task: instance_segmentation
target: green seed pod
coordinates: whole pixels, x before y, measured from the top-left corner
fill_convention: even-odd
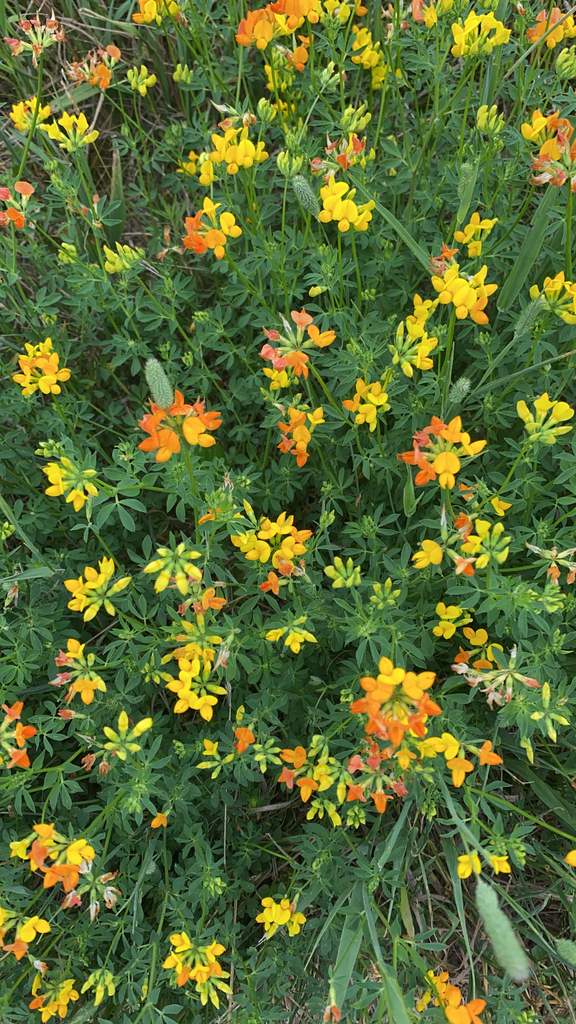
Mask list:
[[[471,381],[465,377],[461,377],[452,384],[449,393],[449,402],[452,404],[460,405],[467,395],[471,387]]]
[[[292,179],[292,186],[297,197],[303,208],[315,218],[318,219],[320,208],[317,197],[310,183],[300,174],[296,174]]]
[[[468,161],[461,163],[458,186],[458,198],[462,200],[474,175],[475,178],[475,165]]]
[[[153,358],[146,361],[145,374],[147,382],[152,398],[156,405],[163,409],[168,409],[174,402],[174,392],[169,380],[160,362],[157,359]]]
[[[559,938],[556,942],[557,951],[560,956],[573,967],[576,968],[576,942]]]
[[[478,879],[476,889],[476,903],[478,910],[482,917],[485,930],[490,940],[495,956],[499,963],[514,980],[519,983],[524,981],[530,976],[530,964],[513,927],[508,917],[500,907],[495,890],[488,884]]]
[[[539,296],[526,306],[520,315],[516,323],[515,327],[513,340],[515,341],[524,335],[529,333],[536,322],[545,309],[545,301],[542,296]]]
[[[412,474],[409,466],[407,466],[407,479],[403,491],[403,506],[404,512],[407,517],[411,517],[415,513],[418,502],[416,501]]]

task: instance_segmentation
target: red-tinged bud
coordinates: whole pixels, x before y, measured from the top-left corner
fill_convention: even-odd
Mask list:
[[[9,201],[11,197],[11,194],[9,189],[5,187],[0,187],[0,200]]]
[[[67,721],[76,717],[76,713],[72,710],[68,709],[63,709],[58,711],[58,716]]]
[[[96,755],[89,752],[81,761],[81,763],[84,767],[86,771],[89,771],[93,766],[96,760]]]
[[[104,761],[100,764],[99,769],[99,775],[102,775],[107,776],[108,773],[110,769],[110,765],[105,761]]]

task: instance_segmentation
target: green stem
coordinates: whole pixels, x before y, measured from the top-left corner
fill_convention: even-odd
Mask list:
[[[566,202],[566,253],[565,268],[567,281],[572,281],[572,178],[569,177],[567,182],[568,190],[568,198]]]
[[[33,114],[31,126],[28,133],[24,150],[18,171],[17,180],[20,180],[25,166],[28,154],[38,119],[40,110],[43,73],[44,51],[42,51],[40,55],[38,70],[38,77],[35,108]]]

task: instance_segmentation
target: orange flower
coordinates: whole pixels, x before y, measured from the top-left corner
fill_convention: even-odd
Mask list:
[[[364,795],[364,787],[359,784],[351,784],[348,789],[347,802],[352,802],[356,800],[360,800],[362,802],[366,802],[366,798]]]
[[[389,796],[381,792],[374,792],[370,794],[375,804],[376,810],[381,814],[385,812],[388,800],[391,799]]]
[[[70,893],[75,887],[79,880],[79,867],[73,864],[60,864],[41,868],[45,872],[43,884],[44,888],[50,888],[62,881],[65,892]]]
[[[274,572],[270,571],[268,574],[268,579],[260,585],[259,589],[260,589],[264,592],[268,592],[272,591],[275,595],[279,595],[280,583],[278,576]]]
[[[155,829],[161,826],[163,827],[167,827],[167,817],[164,813],[160,813],[154,817],[151,823],[151,828]]]
[[[11,945],[3,945],[2,948],[5,952],[13,952],[16,960],[20,961],[28,949],[28,944],[17,938]]]
[[[248,746],[254,743],[255,737],[251,729],[244,727],[240,727],[233,732],[238,741],[237,747],[238,753],[241,753],[248,748]]]
[[[486,740],[480,749],[480,765],[495,765],[503,763],[503,759],[498,755],[492,751],[492,743]]]
[[[222,597],[215,597],[216,592],[215,588],[208,588],[202,595],[200,602],[198,602],[201,606],[199,613],[202,609],[206,610],[209,608],[218,611],[227,604],[226,599]]]
[[[297,785],[301,791],[301,798],[303,802],[307,802],[309,799],[313,791],[318,790],[319,784],[313,779],[309,777],[305,777],[297,780]]]
[[[308,379],[308,368],[306,365],[308,361],[308,357],[304,352],[298,351],[292,351],[286,357],[286,365],[292,367],[297,378],[303,374],[304,378]]]
[[[301,746],[298,746],[294,749],[283,749],[280,753],[281,759],[289,763],[293,763],[294,769],[299,769],[306,762],[307,752],[305,748]]]
[[[452,770],[452,779],[454,786],[458,788],[462,786],[466,776],[466,774],[474,770],[474,766],[471,762],[464,758],[457,757],[451,759],[446,762],[447,767]]]
[[[206,431],[215,431],[222,423],[219,411],[205,412],[204,401],[197,401],[193,406],[184,403],[182,393],[176,390],[174,403],[166,410],[152,403],[151,412],[144,415],[138,426],[151,436],[140,443],[139,448],[144,451],[156,451],[156,462],[165,462],[181,450],[180,438],[183,437],[191,445],[198,445],[205,448],[215,445],[217,441]]]
[[[228,238],[238,238],[242,233],[242,229],[236,224],[234,215],[229,212],[224,212],[219,215],[219,227],[217,226],[216,209],[222,205],[214,202],[206,196],[203,202],[203,209],[191,217],[185,219],[187,233],[182,240],[186,249],[191,249],[198,254],[204,254],[208,249],[212,249],[216,258],[221,261],[225,254],[225,248]],[[203,215],[207,215],[213,227],[208,228],[202,222]]]

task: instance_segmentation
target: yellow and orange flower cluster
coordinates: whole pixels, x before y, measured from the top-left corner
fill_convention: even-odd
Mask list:
[[[111,85],[113,70],[121,58],[121,51],[116,45],[110,44],[104,49],[99,49],[89,52],[84,61],[76,61],[69,64],[67,70],[68,77],[76,86],[85,82],[104,91]]]
[[[274,522],[263,516],[260,521],[259,528],[231,536],[231,541],[249,561],[265,563],[271,559],[273,567],[282,575],[289,576],[295,571],[295,560],[306,552],[305,542],[313,535],[311,530],[298,530],[294,525],[294,516],[283,511]]]
[[[432,1000],[435,1007],[442,1007],[450,1024],[483,1024],[479,1015],[484,1009],[487,1003],[482,999],[475,999],[466,1004],[462,1002],[462,993],[458,987],[449,983],[449,974],[445,971],[435,976],[432,970],[425,975],[430,987],[416,1003],[417,1012],[423,1012]]]
[[[357,425],[368,424],[370,432],[374,432],[378,424],[378,412],[384,413],[389,410],[388,395],[380,382],[370,384],[360,378],[356,382],[354,398],[345,400],[341,403],[345,409],[355,414],[355,421]]]
[[[226,252],[225,248],[228,238],[238,238],[242,233],[242,229],[236,224],[234,215],[229,212],[224,212],[219,215],[219,220],[217,220],[216,211],[222,204],[213,202],[206,196],[203,202],[203,208],[193,216],[185,219],[187,233],[182,240],[186,249],[191,249],[197,254],[202,255],[210,249],[214,252],[216,259],[221,260]],[[212,227],[207,227],[202,220],[205,214],[208,218]]]
[[[56,831],[54,824],[40,824],[33,826],[32,833],[22,840],[10,842],[11,856],[29,861],[31,872],[39,871],[44,875],[43,884],[44,888],[50,888],[62,882],[65,892],[69,894],[78,882],[80,873],[88,870],[95,856],[95,851],[83,838],[72,842]]]
[[[53,394],[57,395],[61,393],[60,383],[69,380],[71,373],[70,369],[66,367],[59,368],[59,354],[53,351],[51,338],[47,338],[38,345],[25,344],[26,355],[19,357],[18,361],[21,372],[12,376],[13,380],[22,387],[22,394],[27,396],[33,394],[38,389],[45,395]]]
[[[276,36],[283,36],[292,34],[303,25],[306,19],[312,24],[316,24],[319,20],[321,9],[320,0],[277,0],[277,2],[268,5],[264,8],[251,11],[240,22],[236,36],[236,41],[243,46],[255,45],[259,49],[264,50]]]
[[[469,316],[476,323],[480,325],[488,323],[488,317],[484,311],[489,298],[499,287],[495,284],[486,284],[487,265],[470,278],[460,275],[460,264],[451,261],[447,267],[443,266],[431,279],[432,286],[438,294],[437,303],[444,305],[452,304],[455,310],[456,316],[459,320],[465,319]]]
[[[324,422],[322,406],[309,413],[304,410],[298,410],[290,406],[288,410],[290,418],[288,423],[279,420],[278,425],[283,435],[281,442],[277,446],[280,451],[284,453],[291,452],[296,458],[297,465],[301,467],[305,465],[309,457],[308,446],[310,442],[313,430],[320,424]]]
[[[4,720],[0,724],[0,746],[8,756],[8,762],[0,753],[0,767],[9,769],[15,766],[26,768],[30,766],[30,761],[26,748],[25,741],[36,735],[37,729],[32,726],[24,726],[20,720],[23,708],[23,702],[19,701],[10,706],[6,704],[1,706],[5,714]]]
[[[74,987],[75,979],[66,979],[61,976],[56,982],[44,981],[43,976],[47,971],[41,969],[41,972],[36,975],[32,986],[31,993],[34,997],[29,1004],[29,1008],[40,1010],[42,1024],[45,1024],[57,1015],[62,1019],[67,1015],[69,1004],[75,1002],[80,998],[80,994]]]
[[[214,148],[208,155],[208,159],[202,158],[199,167],[200,183],[209,186],[214,179],[213,165],[225,164],[228,175],[235,175],[242,169],[249,169],[255,164],[260,164],[267,160],[269,155],[265,148],[265,143],[261,140],[254,144],[249,138],[249,129],[247,125],[240,128],[231,127],[227,128],[223,135],[212,134],[211,139]]]
[[[80,644],[78,640],[72,638],[67,640],[67,652],[60,650],[55,659],[56,667],[65,669],[50,681],[52,686],[61,686],[69,682],[71,684],[65,701],[70,701],[75,694],[80,694],[82,700],[85,705],[91,705],[96,691],[106,692],[106,684],[94,667],[97,657],[92,653],[84,655],[85,644]]]
[[[224,946],[216,941],[211,942],[208,946],[197,945],[186,932],[170,935],[172,950],[163,964],[164,969],[173,970],[178,987],[182,987],[189,980],[196,982],[196,991],[200,994],[202,1005],[206,1005],[209,999],[215,1008],[219,1008],[218,990],[230,995],[232,989],[223,979],[228,978],[229,974],[223,970],[217,958],[226,951]]]
[[[426,732],[424,724],[427,716],[441,714],[441,708],[432,701],[426,691],[433,685],[436,673],[427,671],[416,674],[394,666],[390,658],[382,657],[379,662],[379,673],[376,678],[368,676],[360,678],[360,684],[367,695],[352,703],[351,710],[353,714],[365,714],[369,717],[365,732],[390,741],[395,747],[400,744],[405,733],[409,731],[423,738]]]
[[[51,927],[48,921],[36,915],[28,918],[24,917],[0,906],[0,943],[4,952],[13,954],[18,962],[26,954],[28,947],[36,938],[40,934],[46,934],[51,932]],[[16,928],[15,936],[10,944],[3,944],[5,935],[11,928]]]
[[[116,612],[111,598],[125,589],[131,581],[131,576],[124,577],[109,585],[115,570],[114,559],[104,557],[99,563],[98,569],[88,566],[84,569],[85,581],[83,574],[77,579],[64,580],[64,584],[66,588],[73,596],[68,606],[71,610],[83,612],[84,621],[89,621],[95,617],[103,605],[108,614],[114,616]]]
[[[472,458],[479,454],[486,446],[486,439],[472,442],[469,434],[462,431],[461,416],[456,416],[447,425],[437,417],[432,417],[431,425],[414,434],[413,451],[403,452],[397,456],[398,460],[418,467],[419,471],[414,481],[419,487],[429,482],[437,480],[441,488],[451,489],[455,486],[456,476],[460,469],[464,458]]]
[[[335,331],[331,330],[320,332],[312,317],[303,308],[301,311],[291,310],[291,318],[296,326],[296,332],[285,318],[281,316],[284,328],[283,335],[277,329],[268,330],[264,328],[264,333],[272,344],[266,343],[259,352],[263,359],[272,362],[272,371],[265,369],[264,373],[272,379],[271,389],[288,386],[290,379],[286,371],[289,367],[296,377],[303,376],[307,380],[309,371],[308,364],[309,358],[306,351],[316,347],[323,348],[332,344],[336,337]],[[309,337],[305,339],[305,331]]]
[[[181,392],[176,390],[174,403],[164,410],[152,401],[150,413],[146,413],[138,425],[150,436],[140,443],[139,448],[144,451],[156,451],[156,462],[167,462],[172,455],[179,452],[182,438],[190,445],[200,445],[203,449],[216,444],[216,439],[210,434],[222,424],[220,413],[215,411],[205,411],[205,401],[198,401],[192,405],[185,403]]]
[[[565,18],[565,12],[557,7],[548,7],[537,13],[535,26],[528,30],[527,35],[532,44],[536,43],[552,28],[546,39],[546,45],[550,50],[565,38],[572,38],[576,36],[576,26],[572,14]],[[557,23],[563,18],[561,26]]]

